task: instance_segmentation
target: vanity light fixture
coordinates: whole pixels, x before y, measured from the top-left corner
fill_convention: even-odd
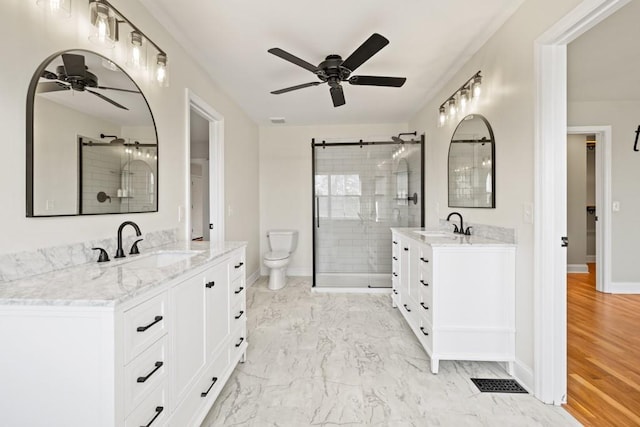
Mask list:
[[[481,71],[478,71],[440,105],[438,116],[438,126],[441,127],[446,123],[447,117],[454,121],[458,112],[464,112],[472,99],[470,98],[476,99],[480,96],[482,80]]]
[[[128,19],[106,0],[89,0],[90,14],[90,19],[93,29],[89,39],[95,43],[107,47],[114,47],[119,41],[120,25],[127,25],[131,29],[126,41],[127,59],[126,65],[133,70],[143,70],[147,68],[147,51],[150,46],[155,50],[154,54],[157,61],[154,70],[154,80],[162,87],[168,86],[167,54]],[[52,1],[71,1],[69,0],[48,0]]]
[[[59,16],[64,17],[70,17],[71,13],[71,0],[36,0],[36,4],[44,8],[50,14]]]

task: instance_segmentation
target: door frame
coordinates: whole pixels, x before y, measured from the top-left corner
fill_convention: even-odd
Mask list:
[[[214,109],[203,99],[188,88],[185,90],[186,96],[186,154],[186,185],[185,192],[187,200],[185,206],[191,206],[190,193],[190,165],[191,161],[190,138],[190,113],[192,109],[209,121],[209,169],[208,173],[209,179],[209,223],[213,224],[213,228],[210,232],[210,241],[214,243],[221,243],[225,241],[224,214],[225,209],[224,188],[224,117]],[[185,229],[186,236],[190,236],[191,230],[191,216],[186,214]]]
[[[561,247],[561,237],[566,235],[566,202],[567,68],[567,45],[632,0],[585,0],[574,9],[543,33],[534,43],[535,108],[534,113],[534,201],[535,205],[534,216],[534,384],[535,396],[543,402],[558,405],[566,402],[567,379],[566,302],[566,249]],[[565,215],[558,215],[558,211],[564,211]]]
[[[566,134],[575,135],[583,135],[596,134],[596,140],[595,150],[596,160],[595,174],[596,182],[596,213],[597,217],[596,226],[596,291],[611,293],[611,235],[612,225],[609,210],[603,207],[611,206],[611,160],[612,126],[569,126]]]

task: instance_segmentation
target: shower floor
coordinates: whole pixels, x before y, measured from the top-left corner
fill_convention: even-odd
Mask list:
[[[373,274],[365,273],[321,273],[316,275],[316,288],[323,288],[391,288],[391,272],[387,273],[377,273]]]

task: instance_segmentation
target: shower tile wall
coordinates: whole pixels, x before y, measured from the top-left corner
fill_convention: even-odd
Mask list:
[[[316,228],[316,271],[322,273],[391,273],[391,238],[390,227],[414,225],[415,217],[420,225],[419,207],[416,215],[409,217],[409,207],[406,201],[397,200],[396,173],[399,159],[391,157],[396,145],[360,146],[353,146],[320,148],[316,150],[316,194],[319,200],[320,226]],[[418,145],[416,160],[409,161],[409,170],[413,169],[414,173],[409,175],[409,193],[420,192],[420,149]],[[342,185],[343,181],[350,183]]]

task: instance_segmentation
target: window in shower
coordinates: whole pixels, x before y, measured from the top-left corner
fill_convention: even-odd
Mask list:
[[[424,225],[423,204],[424,185],[423,162],[424,144],[421,138],[417,141],[405,141],[402,145],[394,142],[332,143],[312,144],[313,162],[314,286],[350,288],[383,288],[391,286],[391,238],[390,227],[419,227]]]

